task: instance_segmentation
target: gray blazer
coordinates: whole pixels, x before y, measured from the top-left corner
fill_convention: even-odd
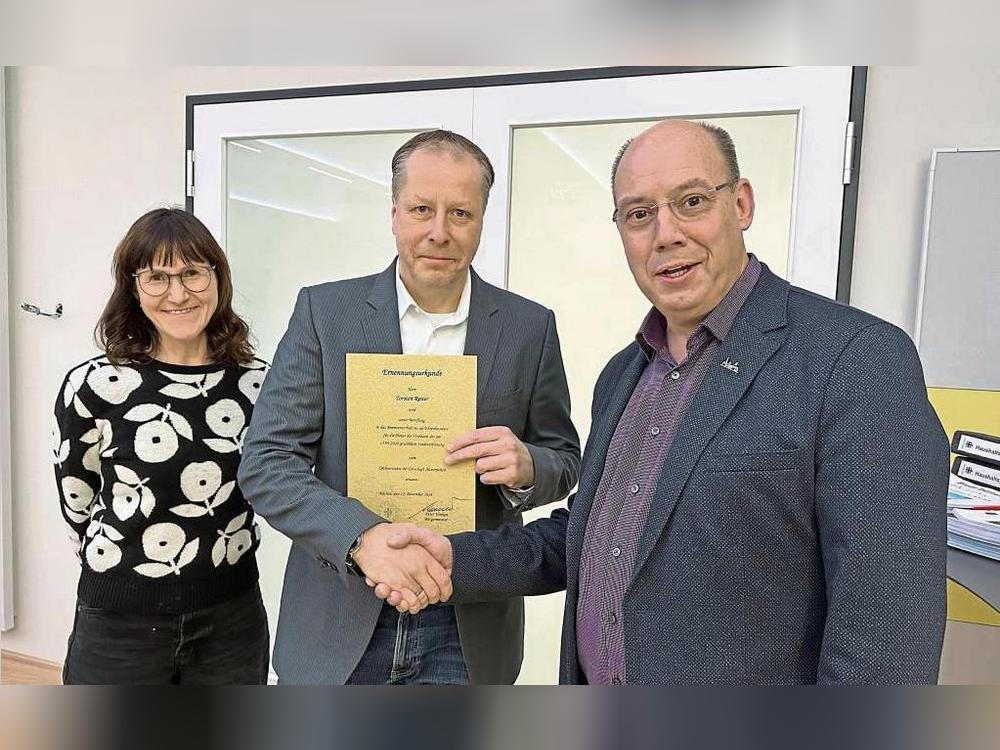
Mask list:
[[[791,286],[765,269],[716,357],[738,364],[738,374],[717,364],[709,370],[666,457],[622,606],[627,683],[920,683],[936,681],[945,621],[946,496],[949,446],[928,399],[916,350],[904,331],[867,314]],[[567,590],[562,639],[560,682],[585,682],[578,659],[575,620],[583,536],[612,435],[647,362],[635,342],[610,360],[595,386],[591,431],[585,450],[579,488],[569,508],[532,524],[453,537],[456,601]]]
[[[239,472],[239,485],[255,511],[292,540],[284,581],[274,653],[275,668],[282,683],[344,684],[370,642],[381,604],[362,579],[345,570],[346,551],[363,530],[383,519],[346,494],[345,356],[348,352],[401,353],[394,263],[381,274],[303,288],[258,399],[246,437]],[[579,438],[570,420],[570,402],[553,312],[535,303],[485,283],[473,272],[465,353],[477,355],[477,426],[506,425],[525,442],[535,464],[535,488],[528,502],[533,507],[564,498],[577,481],[580,458]],[[515,595],[455,607],[460,639],[472,683],[512,683],[519,673],[523,648],[523,599]],[[496,487],[476,483],[476,528],[493,529],[507,522],[520,524],[520,513],[507,510]]]

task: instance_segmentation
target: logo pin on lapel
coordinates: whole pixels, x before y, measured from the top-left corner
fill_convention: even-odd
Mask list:
[[[721,367],[730,371],[737,374],[739,373],[739,362],[731,362],[728,358],[721,363]]]

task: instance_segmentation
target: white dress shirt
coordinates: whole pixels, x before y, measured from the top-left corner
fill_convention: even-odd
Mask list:
[[[465,283],[456,311],[448,313],[430,313],[422,309],[413,299],[401,278],[397,261],[396,274],[396,286],[400,332],[403,354],[464,355],[471,296],[471,271],[467,271]],[[501,497],[511,509],[525,504],[534,488],[515,489],[500,485]]]

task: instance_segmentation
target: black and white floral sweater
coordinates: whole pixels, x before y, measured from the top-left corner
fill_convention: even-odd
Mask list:
[[[254,554],[260,538],[254,515],[236,483],[244,433],[268,366],[258,359],[245,366],[182,366],[156,362],[115,367],[102,357],[85,362],[68,373],[56,402],[52,447],[62,513],[81,539],[81,574],[77,596],[87,605],[134,613],[168,612],[183,613],[214,605],[245,592],[255,585],[258,575]]]

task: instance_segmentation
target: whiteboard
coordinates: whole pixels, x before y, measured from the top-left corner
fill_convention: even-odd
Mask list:
[[[932,151],[925,216],[924,242],[915,336],[929,387],[980,390],[1000,390],[1000,147],[990,148],[943,148]]]

